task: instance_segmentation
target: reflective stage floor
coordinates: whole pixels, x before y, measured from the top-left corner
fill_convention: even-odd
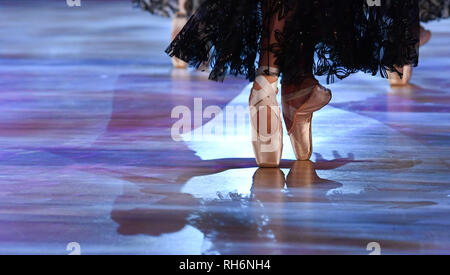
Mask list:
[[[231,134],[225,132],[202,141],[185,134],[176,142],[172,137],[171,128],[178,119],[171,116],[173,108],[180,106],[194,107],[194,98],[202,99],[202,107],[246,108],[249,92],[248,82],[231,77],[223,83],[209,82],[205,73],[172,70],[170,60],[163,52],[168,42],[171,20],[152,16],[131,8],[129,1],[82,1],[82,8],[69,8],[63,0],[39,2],[6,0],[0,3],[0,254],[69,254],[67,244],[77,242],[83,254],[369,254],[368,243],[379,243],[382,254],[450,254],[450,139],[450,20],[428,25],[434,34],[432,41],[422,49],[420,67],[414,71],[413,86],[392,90],[384,79],[359,74],[329,86],[335,94],[330,105],[315,115],[313,129],[315,154],[310,162],[296,162],[287,138],[281,169],[257,169],[249,140],[248,121],[237,122]],[[223,115],[203,119],[194,133],[223,121]]]

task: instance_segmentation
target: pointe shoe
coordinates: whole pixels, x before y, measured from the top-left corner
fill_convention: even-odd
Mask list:
[[[398,68],[396,65],[396,69],[404,75],[400,76],[399,73],[391,71],[387,71],[388,75],[388,79],[391,86],[403,86],[408,85],[411,79],[412,75],[413,69],[412,65],[406,65],[402,67],[404,68]]]
[[[312,138],[312,123],[313,113],[321,109],[329,103],[332,98],[332,92],[319,84],[312,86],[312,87],[300,90],[292,94],[284,96],[282,98],[283,113],[285,121],[292,121],[292,127],[288,131],[292,146],[297,159],[298,160],[310,160],[313,151]],[[308,94],[310,95],[306,102],[298,109],[290,105],[289,102]]]
[[[188,20],[187,15],[182,13],[177,13],[173,20],[172,27],[172,31],[171,38],[172,42],[186,24]],[[180,69],[187,69],[187,63],[176,57],[172,57],[172,63],[175,68]]]
[[[427,30],[423,27],[421,25],[420,30],[420,47],[421,47],[428,43],[430,40],[432,36],[432,35],[431,31]]]
[[[255,82],[262,88],[258,90],[253,89],[250,96],[249,103],[252,132],[252,144],[256,160],[259,167],[269,168],[270,167],[274,168],[279,166],[282,154],[283,144],[282,131],[281,112],[276,97],[278,88],[277,87],[277,82],[270,83],[263,74],[257,76]],[[268,115],[270,112],[270,123],[268,120]],[[268,70],[276,70],[272,68]]]

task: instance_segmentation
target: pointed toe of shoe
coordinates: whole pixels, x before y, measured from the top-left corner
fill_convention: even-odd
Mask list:
[[[292,146],[297,159],[298,160],[310,160],[312,153],[312,134],[311,129],[312,123],[312,114],[307,115],[297,115],[296,119],[297,123],[295,129],[289,134]]]
[[[312,148],[310,141],[308,140],[299,141],[295,136],[291,135],[290,137],[296,158],[296,159],[301,161],[308,160],[311,158],[312,154]]]
[[[282,155],[282,145],[278,147],[273,150],[266,150],[261,147],[265,146],[259,142],[254,142],[253,145],[255,157],[258,167],[265,168],[274,168],[279,167]]]

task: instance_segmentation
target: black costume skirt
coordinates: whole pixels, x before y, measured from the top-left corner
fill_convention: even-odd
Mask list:
[[[450,0],[419,0],[420,14],[420,18],[422,22],[427,22],[435,20],[443,19],[448,18],[450,17]]]
[[[132,3],[136,6],[142,8],[142,9],[151,12],[149,13],[160,15],[166,17],[170,17],[178,11],[178,0],[132,0]],[[189,15],[187,16],[192,15],[193,11],[205,0],[187,0],[185,9]]]
[[[395,70],[394,65],[401,66],[411,64],[416,66],[418,62],[419,16],[418,0],[381,0],[381,6],[371,6],[367,0],[206,0],[194,14],[184,28],[171,44],[166,51],[169,55],[177,57],[198,68],[209,61],[211,65],[210,79],[222,81],[227,74],[244,76],[252,82],[256,76],[256,64],[261,48],[261,36],[268,29],[263,21],[270,16],[263,16],[263,12],[286,20],[282,30],[275,30],[276,43],[271,44],[268,50],[275,54],[276,58],[275,64],[279,67],[284,81],[294,83],[303,76],[299,65],[312,48],[314,55],[312,72],[316,75],[327,76],[328,82],[333,82],[336,78],[341,79],[359,71],[386,76],[386,70]]]

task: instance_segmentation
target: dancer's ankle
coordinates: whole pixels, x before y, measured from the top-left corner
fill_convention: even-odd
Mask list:
[[[308,99],[311,95],[312,89],[310,91],[307,89],[315,86],[319,84],[318,80],[312,75],[308,75],[303,78],[295,83],[282,83],[282,97],[284,98],[289,95],[297,93],[295,100],[290,100],[289,103],[292,107],[298,108],[304,104]]]
[[[319,82],[313,75],[309,75],[304,77],[300,80],[295,83],[283,83],[282,86],[282,94],[285,95],[297,92],[300,90],[306,89],[315,86],[319,84]]]
[[[278,81],[278,76],[272,75],[262,75],[270,82],[268,83],[273,83]],[[256,90],[260,90],[263,88],[255,81],[253,85],[253,88]]]

